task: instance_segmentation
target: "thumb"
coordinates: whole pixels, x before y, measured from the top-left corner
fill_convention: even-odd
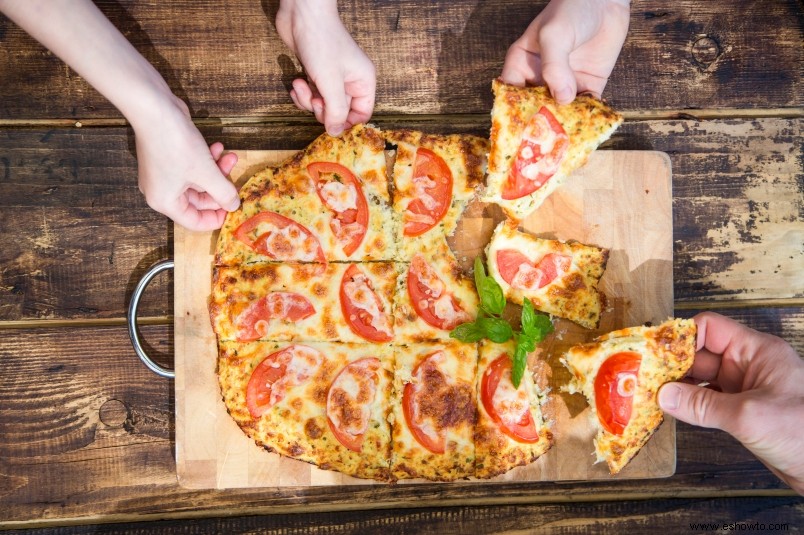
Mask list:
[[[663,385],[660,389],[658,395],[658,402],[662,410],[678,419],[687,423],[709,428],[716,428],[731,433],[731,427],[735,421],[734,414],[737,404],[733,403],[730,395],[707,388],[684,383],[673,382]]]
[[[542,67],[542,76],[552,95],[559,104],[569,104],[574,100],[577,93],[577,85],[575,76],[569,64],[570,43],[560,39],[548,40],[543,37],[549,32],[543,32],[540,36],[540,44]]]
[[[345,123],[349,112],[349,106],[344,86],[343,79],[336,76],[330,76],[316,82],[317,88],[324,102],[324,124],[327,132],[333,136],[338,136],[343,132]]]
[[[237,189],[233,183],[222,175],[222,171],[219,166],[215,166],[212,171],[201,180],[197,184],[222,208],[230,212],[235,210],[240,206],[240,201]],[[223,164],[229,164],[225,160]]]

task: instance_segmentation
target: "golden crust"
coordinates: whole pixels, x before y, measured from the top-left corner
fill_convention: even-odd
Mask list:
[[[574,242],[565,242],[537,238],[527,233],[517,230],[516,223],[509,220],[499,224],[495,231],[486,251],[490,275],[499,283],[508,299],[521,305],[527,297],[536,309],[556,316],[568,319],[584,327],[592,329],[598,326],[602,309],[605,305],[605,295],[597,288],[605,270],[609,255],[609,250]],[[497,253],[504,249],[513,249],[525,255],[532,262],[537,262],[547,254],[558,253],[572,258],[572,264],[567,272],[542,288],[532,289],[520,288],[513,286],[503,279],[497,261]]]
[[[587,95],[580,95],[569,105],[558,105],[545,87],[516,87],[494,79],[492,86],[495,97],[491,115],[490,147],[487,186],[483,200],[499,204],[510,218],[518,221],[523,219],[534,210],[575,170],[585,164],[589,155],[603,142],[608,139],[622,122],[623,117],[601,101]],[[542,186],[534,192],[519,199],[505,200],[501,195],[503,185],[507,179],[519,148],[523,133],[531,117],[542,108],[546,107],[561,124],[569,138],[569,146],[557,172]]]
[[[389,144],[395,147],[395,158],[393,168],[394,200],[394,212],[403,215],[409,203],[417,197],[413,179],[417,151],[420,147],[430,150],[445,161],[452,174],[453,184],[451,204],[446,214],[438,224],[423,234],[415,237],[403,236],[404,224],[399,227],[398,239],[402,246],[399,254],[401,260],[408,260],[415,254],[423,249],[431,249],[446,236],[452,235],[466,206],[475,196],[477,190],[482,185],[486,170],[486,157],[488,153],[488,141],[475,136],[454,134],[444,136],[428,134],[412,130],[394,130],[383,132]]]
[[[478,417],[474,432],[475,456],[475,478],[489,478],[505,473],[515,467],[532,463],[550,449],[553,437],[545,410],[548,400],[544,367],[535,365],[529,366],[529,373],[525,373],[519,388],[527,391],[530,404],[530,412],[538,431],[538,441],[527,443],[515,440],[503,432],[487,411],[482,400],[482,380],[490,365],[501,356],[508,358],[514,353],[515,343],[497,344],[484,340],[480,345],[477,378]]]
[[[598,459],[606,461],[612,474],[618,473],[640,450],[663,420],[663,414],[657,403],[657,394],[660,387],[667,382],[679,380],[685,375],[694,360],[696,344],[696,326],[693,320],[673,319],[654,327],[633,327],[612,332],[598,338],[595,342],[579,345],[569,349],[562,361],[574,376],[567,388],[571,392],[583,392],[592,408],[592,419],[598,430],[595,440],[595,448]],[[623,351],[638,352],[642,358],[633,400],[631,417],[621,436],[604,430],[597,417],[594,382],[601,365],[610,356]]]

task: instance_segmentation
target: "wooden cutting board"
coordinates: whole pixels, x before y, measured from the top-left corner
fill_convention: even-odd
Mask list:
[[[491,481],[591,480],[611,478],[604,463],[594,464],[593,432],[589,409],[582,395],[568,395],[559,389],[571,376],[557,360],[567,348],[609,331],[648,322],[658,323],[673,315],[672,226],[671,166],[667,154],[647,151],[599,151],[592,154],[590,161],[523,223],[524,228],[541,237],[574,240],[610,249],[610,261],[600,284],[609,301],[598,330],[590,331],[563,320],[556,321],[556,332],[542,344],[552,369],[551,386],[556,399],[555,443],[548,453],[531,465],[515,469]],[[175,226],[175,332],[176,458],[179,483],[187,488],[269,487],[364,484],[369,483],[264,451],[244,435],[229,416],[222,401],[215,374],[216,343],[206,306],[211,284],[211,265],[217,233],[195,233]],[[617,478],[653,478],[671,476],[675,470],[675,422],[669,417],[649,442]],[[504,218],[498,208],[477,203],[468,208],[450,245],[467,268],[486,245],[496,224]],[[239,185],[262,167],[282,161],[294,151],[242,151],[232,177]]]

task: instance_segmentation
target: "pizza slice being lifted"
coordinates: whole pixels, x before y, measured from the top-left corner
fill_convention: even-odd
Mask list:
[[[545,87],[517,87],[495,80],[492,85],[495,97],[491,115],[492,121],[487,185],[483,201],[499,204],[511,219],[522,220],[540,205],[561,183],[570,174],[585,163],[589,155],[616,130],[623,120],[620,115],[600,100],[581,94],[569,105],[558,105]]]
[[[693,363],[696,346],[696,327],[693,320],[673,319],[654,327],[643,326],[617,330],[600,337],[594,342],[575,346],[569,349],[562,360],[574,377],[567,386],[569,393],[583,392],[592,409],[592,420],[597,433],[594,443],[598,461],[606,461],[612,474],[618,473],[640,450],[663,420],[663,413],[657,403],[657,392],[664,383],[681,379]]]

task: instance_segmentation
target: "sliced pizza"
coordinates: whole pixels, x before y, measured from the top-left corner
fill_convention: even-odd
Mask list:
[[[502,287],[506,298],[521,305],[527,297],[537,310],[570,320],[589,329],[598,327],[602,308],[605,303],[605,295],[597,288],[604,273],[609,254],[608,250],[575,242],[541,239],[518,230],[515,223],[508,220],[498,225],[486,250],[489,273]]]
[[[393,295],[400,268],[396,263],[373,262],[360,264],[347,263],[313,264],[262,264],[216,268],[213,273],[213,287],[209,307],[213,329],[220,340],[250,341],[255,340],[339,341],[361,343],[385,343],[393,340]]]
[[[246,434],[267,450],[360,478],[388,480],[390,476],[390,428],[387,420],[392,378],[393,354],[390,347],[358,344],[257,342],[221,342],[219,346],[218,376],[224,402],[230,415]]]
[[[281,165],[258,172],[240,189],[241,208],[227,216],[220,233],[216,250],[216,265],[237,265],[261,262],[305,262],[393,260],[396,256],[396,236],[400,218],[390,210],[390,199],[387,182],[384,141],[377,129],[359,124],[336,139],[324,134]]]
[[[403,268],[397,283],[394,312],[395,322],[395,342],[403,344],[436,340],[448,340],[450,331],[462,323],[473,321],[477,314],[478,298],[472,281],[463,274],[446,241],[442,239],[429,254],[421,253],[414,254],[409,263],[402,264]]]
[[[522,220],[535,209],[575,170],[582,166],[594,150],[611,135],[622,122],[623,117],[601,101],[590,96],[580,95],[569,105],[558,105],[545,87],[516,87],[496,80],[492,83],[494,102],[491,114],[492,121],[487,185],[483,200],[500,205],[511,219]]]
[[[385,136],[389,143],[395,147],[395,158],[393,168],[394,198],[394,211],[402,216],[402,224],[398,240],[401,244],[400,259],[408,260],[424,249],[431,249],[433,244],[452,234],[465,207],[474,196],[485,175],[488,150],[488,140],[468,135],[454,135],[442,136],[407,130],[385,131]]]
[[[477,361],[477,345],[454,342],[427,344],[416,344],[396,347],[394,387],[392,398],[392,457],[391,468],[392,476],[398,479],[419,478],[441,481],[450,481],[471,476],[474,470],[474,452],[473,431],[476,415],[475,376]]]
[[[479,478],[490,478],[507,472],[513,468],[531,463],[548,450],[552,443],[552,434],[546,412],[548,397],[546,363],[539,361],[535,353],[530,358],[529,367],[530,373],[525,373],[518,388],[513,385],[511,374],[515,343],[496,344],[487,340],[480,343],[477,384],[478,416],[474,434],[475,454],[475,476]]]
[[[597,461],[606,461],[612,474],[618,473],[640,450],[663,420],[663,414],[657,402],[657,392],[664,383],[682,378],[693,363],[696,346],[696,327],[693,320],[672,319],[657,326],[644,326],[621,329],[600,337],[594,342],[571,347],[561,361],[574,376],[566,388],[570,393],[583,392],[590,405],[592,423],[597,432],[594,442]]]

